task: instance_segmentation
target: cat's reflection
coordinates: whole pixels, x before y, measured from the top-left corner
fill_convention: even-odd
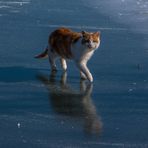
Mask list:
[[[61,75],[61,80],[59,81],[55,79],[56,73],[57,72],[52,72],[49,78],[47,76],[43,75],[39,75],[37,76],[40,81],[46,86],[49,92],[49,98],[51,103],[54,110],[57,114],[61,114],[70,116],[72,118],[76,117],[79,121],[79,117],[84,123],[84,128],[87,133],[100,133],[100,132],[102,128],[102,123],[100,118],[97,114],[96,109],[92,101],[91,95],[93,87],[93,85],[91,84],[86,84],[86,82],[85,81],[81,81],[79,90],[74,89],[68,84],[67,83],[67,73],[63,73],[62,77]]]

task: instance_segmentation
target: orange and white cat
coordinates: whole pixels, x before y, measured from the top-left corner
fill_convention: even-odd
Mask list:
[[[91,82],[93,82],[93,78],[87,66],[87,63],[88,61],[91,57],[96,49],[99,47],[100,43],[100,33],[98,32],[93,32],[95,33],[82,31],[81,33],[75,32],[67,28],[59,28],[51,33],[49,37],[48,44],[48,45],[44,52],[34,57],[37,58],[43,58],[47,56],[49,57],[49,61],[51,66],[52,71],[56,71],[56,59],[60,58],[62,68],[65,72],[67,69],[66,59],[73,59],[75,62],[80,71],[80,75],[82,79],[87,79]]]

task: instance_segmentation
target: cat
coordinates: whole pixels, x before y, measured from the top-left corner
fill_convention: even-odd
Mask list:
[[[62,68],[65,72],[67,69],[66,59],[72,59],[75,61],[76,65],[80,71],[80,77],[83,79],[87,79],[90,81],[88,82],[93,82],[93,78],[87,66],[87,63],[88,61],[91,57],[96,49],[99,47],[100,43],[100,32],[90,32],[82,31],[81,33],[72,31],[68,28],[61,27],[52,32],[49,37],[48,41],[48,45],[44,52],[34,57],[37,58],[43,58],[48,56],[52,71],[56,71],[56,64],[55,62],[57,58],[60,58]]]

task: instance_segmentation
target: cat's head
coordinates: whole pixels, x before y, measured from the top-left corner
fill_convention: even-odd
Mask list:
[[[82,33],[82,44],[88,48],[91,49],[97,49],[99,47],[100,43],[100,32],[96,32],[92,33],[84,31],[80,32]]]

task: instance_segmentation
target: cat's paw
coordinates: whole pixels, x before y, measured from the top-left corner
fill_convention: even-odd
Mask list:
[[[92,76],[88,78],[89,82],[92,83],[93,83],[93,77]]]

